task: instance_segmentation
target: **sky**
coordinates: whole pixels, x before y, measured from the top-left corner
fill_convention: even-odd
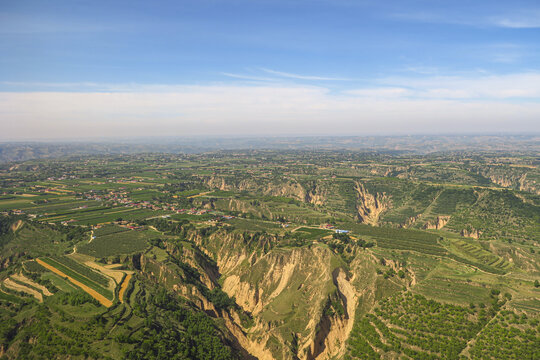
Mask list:
[[[160,136],[225,135],[229,136],[368,135],[540,133],[540,1],[388,0],[384,1],[322,0],[232,0],[162,1],[0,0],[0,141]]]

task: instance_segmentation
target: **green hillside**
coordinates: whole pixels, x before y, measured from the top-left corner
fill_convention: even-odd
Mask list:
[[[0,357],[8,359],[472,359],[539,358],[540,342],[540,194],[534,179],[539,178],[538,159],[532,154],[442,153],[419,155],[333,151],[264,151],[260,150],[187,155],[148,154],[108,156],[88,156],[19,162],[0,165]]]

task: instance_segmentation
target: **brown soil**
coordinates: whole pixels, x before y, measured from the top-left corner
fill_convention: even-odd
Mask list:
[[[121,285],[119,292],[119,298],[120,302],[124,303],[124,294],[129,284],[132,274],[126,274],[126,275]]]
[[[43,302],[43,298],[42,294],[38,291],[25,286],[19,284],[15,282],[12,279],[8,278],[4,280],[4,284],[6,287],[16,291],[21,291],[31,295],[36,298],[39,302]]]
[[[16,274],[11,276],[13,278],[18,281],[23,282],[38,289],[46,296],[52,296],[53,294],[44,286],[35,282],[21,274]]]
[[[112,306],[112,301],[108,299],[94,290],[80,282],[69,276],[65,274],[61,271],[39,259],[35,259],[38,263],[51,271],[57,274],[63,278],[67,278],[71,282],[86,292],[97,300],[106,307]]]

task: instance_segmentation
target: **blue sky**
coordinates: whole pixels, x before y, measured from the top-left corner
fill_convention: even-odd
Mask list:
[[[422,1],[282,0],[112,1],[54,1],[0,0],[0,120],[8,125],[2,140],[30,138],[68,138],[81,135],[102,136],[104,128],[122,131],[126,136],[211,134],[272,135],[429,133],[498,132],[538,132],[540,120],[540,3],[536,1]]]

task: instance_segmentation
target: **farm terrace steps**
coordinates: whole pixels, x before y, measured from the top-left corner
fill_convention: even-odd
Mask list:
[[[88,286],[70,276],[69,276],[60,270],[44,261],[44,260],[38,258],[36,261],[41,265],[53,272],[57,274],[63,278],[66,278],[75,285],[79,287],[98,301],[104,306],[108,307],[112,306],[112,301]]]

